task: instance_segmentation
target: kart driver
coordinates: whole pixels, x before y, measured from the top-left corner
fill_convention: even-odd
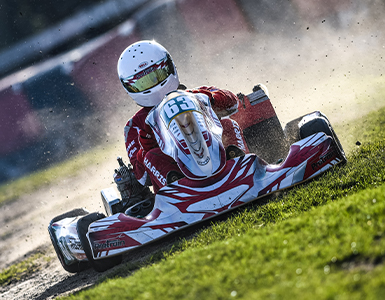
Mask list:
[[[173,172],[181,173],[175,161],[170,157],[164,154],[160,149],[150,127],[145,122],[147,115],[154,106],[161,102],[165,95],[173,90],[186,88],[180,84],[176,67],[168,51],[155,41],[139,41],[127,47],[122,53],[118,61],[117,68],[120,81],[129,95],[141,108],[127,123],[124,129],[126,150],[136,178],[142,186],[146,185],[148,175],[156,194],[161,187],[167,185],[167,175]],[[209,97],[214,111],[221,120],[223,131],[223,141],[225,148],[229,145],[236,145],[248,154],[248,150],[241,130],[236,122],[228,118],[222,118],[237,111],[238,105],[238,98],[231,91],[203,86],[190,90],[185,91],[195,93],[203,93]]]

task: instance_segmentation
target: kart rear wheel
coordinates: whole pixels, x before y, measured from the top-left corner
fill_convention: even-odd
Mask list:
[[[56,254],[62,266],[67,272],[72,273],[78,273],[87,269],[88,267],[88,262],[86,261],[79,261],[75,263],[71,264],[67,264],[63,255],[58,245],[58,242],[55,234],[51,226],[54,223],[66,218],[71,218],[79,216],[86,215],[89,213],[86,209],[78,208],[65,213],[56,217],[52,219],[49,225],[48,229],[51,241],[54,248]]]
[[[332,137],[334,141],[334,144],[342,159],[342,163],[346,163],[347,159],[345,153],[339,140],[337,136],[330,123],[326,117],[321,116],[313,119],[307,122],[300,126],[299,131],[301,139],[305,138],[315,133],[319,132],[323,132],[327,135]]]
[[[78,220],[77,225],[77,229],[80,240],[84,251],[92,267],[98,272],[103,272],[121,263],[122,261],[122,255],[119,255],[102,259],[96,260],[93,257],[92,250],[90,244],[86,235],[90,224],[105,217],[105,215],[101,213],[92,213]]]
[[[320,112],[315,112],[315,113],[308,115],[303,116],[293,120],[286,124],[284,131],[287,139],[290,145],[313,134],[320,132],[323,132],[327,135],[332,137],[334,141],[335,146],[340,155],[343,164],[347,162],[347,159],[341,143],[330,122],[326,116]],[[311,116],[306,122],[303,121],[305,117]]]

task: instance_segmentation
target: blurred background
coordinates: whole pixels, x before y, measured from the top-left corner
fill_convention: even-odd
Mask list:
[[[189,87],[208,84],[247,94],[259,82],[267,84],[272,102],[282,123],[314,110],[320,110],[327,114],[333,123],[343,122],[347,127],[356,117],[385,104],[367,100],[355,101],[372,90],[384,86],[384,14],[385,0],[209,0],[84,0],[80,2],[73,0],[0,0],[0,109],[0,184],[61,161],[95,146],[116,142],[121,144],[121,155],[125,156],[123,129],[126,122],[139,108],[129,98],[120,85],[116,71],[116,63],[121,52],[130,44],[142,39],[154,39],[168,49],[177,65],[181,81]]]

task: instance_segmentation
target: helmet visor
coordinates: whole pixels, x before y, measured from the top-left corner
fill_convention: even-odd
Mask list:
[[[145,91],[157,85],[163,81],[171,74],[173,74],[172,62],[168,56],[165,57],[154,64],[140,72],[130,76],[126,78],[120,78],[123,85],[129,92],[133,93],[137,93]]]

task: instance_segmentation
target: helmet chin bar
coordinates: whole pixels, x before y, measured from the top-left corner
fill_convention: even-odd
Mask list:
[[[166,80],[154,87],[149,90],[139,93],[128,93],[131,97],[139,106],[146,107],[152,107],[160,103],[167,93],[176,90],[179,84],[179,81],[177,77],[171,74]]]
[[[190,151],[193,155],[192,156],[199,167],[204,173],[208,175],[212,173],[212,164],[209,152],[206,143],[202,134],[199,129],[197,122],[193,114],[190,110],[189,112],[185,112],[175,117],[175,120],[178,125],[183,136]]]

